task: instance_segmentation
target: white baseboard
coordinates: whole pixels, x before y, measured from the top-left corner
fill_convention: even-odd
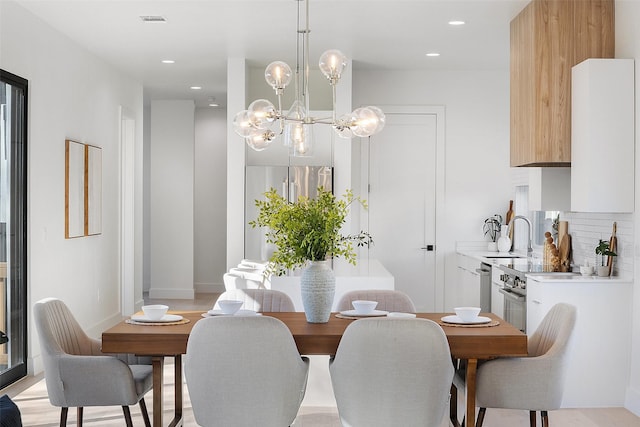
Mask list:
[[[33,376],[34,376],[44,371],[44,366],[43,361],[41,355],[30,357],[27,360],[27,374]]]
[[[625,408],[637,416],[640,416],[640,389],[631,386],[627,388],[625,399]]]

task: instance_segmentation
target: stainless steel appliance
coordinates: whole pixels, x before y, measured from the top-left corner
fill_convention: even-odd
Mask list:
[[[526,323],[527,311],[526,306],[527,284],[527,275],[539,275],[562,276],[580,274],[569,272],[545,272],[541,263],[532,263],[528,258],[514,258],[512,261],[504,264],[497,265],[504,273],[500,275],[500,280],[503,284],[503,288],[499,290],[504,296],[504,319],[522,331],[526,333]]]
[[[318,187],[322,187],[326,190],[333,191],[333,168],[329,166],[247,166],[245,173],[245,239],[245,258],[264,260],[269,259],[273,250],[266,242],[266,230],[251,227],[248,222],[257,219],[257,210],[255,204],[256,199],[264,200],[264,193],[273,188],[282,196],[293,202],[300,196],[312,198],[316,197]]]
[[[500,275],[500,279],[503,283],[503,288],[498,291],[504,295],[504,311],[503,318],[508,322],[523,332],[526,332],[526,273],[504,266],[498,267],[505,272]]]

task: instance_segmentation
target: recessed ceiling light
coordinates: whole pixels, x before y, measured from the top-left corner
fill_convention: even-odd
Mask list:
[[[162,16],[158,15],[143,15],[139,18],[145,23],[167,23],[166,19]]]
[[[465,25],[465,21],[457,20],[451,20],[453,21],[449,21],[449,25],[456,26]]]
[[[426,56],[429,57],[436,57],[440,56],[440,54],[436,52],[430,52],[432,53],[427,53]]]
[[[199,90],[203,88],[200,86],[191,86],[190,89],[195,90]]]
[[[168,64],[174,64],[175,62],[174,60],[166,59],[161,61],[163,62],[161,63]]]
[[[208,105],[211,107],[218,107],[219,105],[215,100],[215,98],[211,97],[208,101]]]

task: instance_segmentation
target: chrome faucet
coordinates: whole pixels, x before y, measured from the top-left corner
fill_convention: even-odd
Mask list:
[[[527,257],[530,259],[533,253],[532,242],[532,225],[530,220],[524,216],[520,215],[515,215],[511,220],[508,225],[508,229],[513,231],[513,237],[510,251],[513,252],[515,243],[515,229],[512,229],[513,223],[514,225],[515,220],[520,219],[524,220],[528,226],[528,238]]]

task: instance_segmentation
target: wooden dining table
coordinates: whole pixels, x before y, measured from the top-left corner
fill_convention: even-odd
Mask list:
[[[170,312],[182,315],[189,323],[173,325],[143,325],[126,323],[126,320],[103,332],[102,337],[102,351],[106,353],[129,353],[141,356],[151,356],[153,367],[153,427],[163,427],[162,397],[164,358],[169,357],[174,358],[175,383],[174,406],[174,417],[168,426],[172,427],[182,425],[183,409],[182,374],[182,355],[186,353],[187,343],[191,330],[196,322],[202,318],[202,311],[195,312]],[[418,313],[417,317],[433,320],[441,325],[447,338],[453,358],[466,360],[466,425],[471,427],[475,426],[475,399],[476,371],[478,360],[509,356],[527,356],[527,336],[504,320],[490,313],[482,313],[483,316],[490,317],[494,326],[473,327],[456,325],[448,325],[441,321],[442,317],[452,313]],[[308,323],[303,312],[279,312],[262,314],[280,319],[290,330],[301,355],[334,355],[346,327],[355,320],[336,317],[333,313],[327,323],[317,324]]]

